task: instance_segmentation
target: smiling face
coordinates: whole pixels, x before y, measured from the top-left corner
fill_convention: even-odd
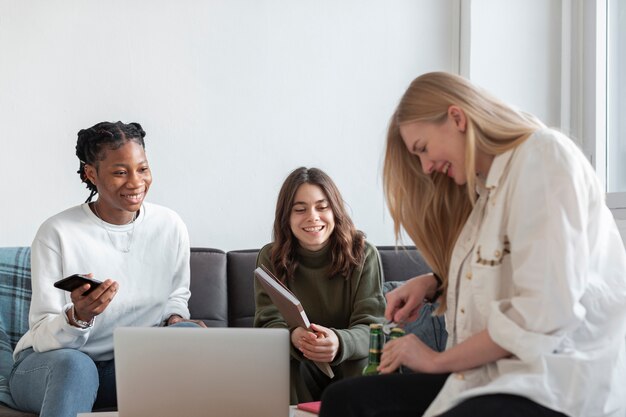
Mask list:
[[[290,227],[292,232],[302,247],[308,250],[317,251],[323,248],[328,242],[333,232],[335,225],[333,212],[327,197],[320,186],[308,183],[304,183],[298,187],[293,200],[290,217]]]
[[[446,119],[443,123],[425,122],[413,122],[404,124],[399,127],[400,133],[405,145],[409,152],[419,157],[423,172],[429,175],[435,171],[439,172],[453,179],[456,184],[462,185],[467,182],[465,163],[466,142],[465,135],[465,127],[466,123],[464,114],[456,106],[451,106]]]
[[[99,161],[96,166],[92,165],[85,165],[85,173],[87,177],[97,188],[99,197],[96,203],[98,213],[103,220],[112,224],[125,224],[131,221],[135,213],[139,210],[153,180],[143,146],[131,140],[116,149],[104,149],[104,159]]]
[[[465,168],[465,142],[462,136],[451,134],[446,122],[442,125],[429,122],[413,122],[400,126],[400,133],[407,149],[411,153],[419,157],[423,172],[429,175],[435,171],[448,176],[460,185],[467,183]]]
[[[467,183],[467,173],[465,159],[467,142],[466,135],[467,120],[465,113],[458,107],[453,105],[448,108],[446,120],[440,123],[422,121],[405,123],[399,126],[400,135],[408,151],[419,157],[423,172],[428,175],[435,171],[443,174],[454,180],[456,184],[463,185]],[[475,158],[474,162],[475,174],[486,178],[492,163],[494,155],[486,153],[477,148],[474,152]]]

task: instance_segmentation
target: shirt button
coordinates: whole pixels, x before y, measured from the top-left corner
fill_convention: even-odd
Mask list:
[[[466,274],[466,278],[469,280],[471,280],[473,276],[471,271],[468,271]]]
[[[497,258],[499,258],[501,254],[502,253],[498,250],[494,251],[494,256]]]
[[[464,308],[461,308],[460,311],[463,315],[465,312]]]
[[[459,380],[464,380],[464,374],[462,373],[456,373],[455,376],[456,379]]]

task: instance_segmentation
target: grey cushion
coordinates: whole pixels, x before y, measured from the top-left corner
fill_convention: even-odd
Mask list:
[[[225,295],[227,291],[226,274],[226,264],[227,258],[226,253],[218,249],[204,248],[191,248],[190,260],[191,278],[190,288],[191,294],[188,305],[192,319],[201,319],[210,327],[228,327],[228,307]]]
[[[431,270],[422,257],[418,250],[412,246],[403,247],[389,246],[377,246],[379,252],[382,264],[383,274],[385,281],[404,281],[412,277],[430,272]]]
[[[254,286],[254,271],[256,264],[256,260],[259,250],[257,249],[252,249],[248,250],[237,250],[228,252],[228,269],[227,273],[228,289],[227,295],[228,299],[228,321],[230,327],[253,327],[255,311]]]

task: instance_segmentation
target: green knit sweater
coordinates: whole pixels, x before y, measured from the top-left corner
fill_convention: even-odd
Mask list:
[[[330,328],[337,334],[340,345],[338,354],[331,364],[335,366],[345,361],[362,359],[368,356],[369,336],[369,324],[381,322],[384,314],[385,304],[382,289],[383,280],[378,251],[374,246],[366,242],[364,262],[360,267],[355,268],[348,279],[341,276],[328,277],[331,261],[329,245],[317,252],[313,252],[299,247],[298,252],[298,266],[295,272],[295,277],[285,283],[301,302],[310,322]],[[255,302],[256,306],[254,327],[288,327],[282,316],[260,284],[255,279]],[[257,266],[263,264],[275,273],[270,263],[269,255],[272,243],[262,247],[257,258]],[[302,360],[302,354],[292,347],[292,356]]]

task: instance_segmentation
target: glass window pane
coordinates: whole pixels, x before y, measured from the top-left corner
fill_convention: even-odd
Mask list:
[[[608,0],[607,9],[607,134],[607,192],[626,192],[626,2],[622,0]]]

